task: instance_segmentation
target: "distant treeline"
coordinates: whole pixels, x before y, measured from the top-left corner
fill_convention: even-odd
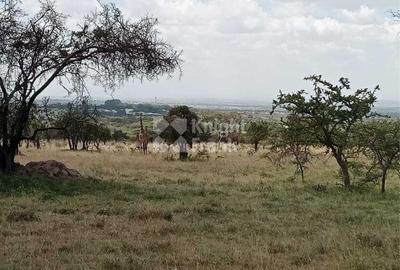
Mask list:
[[[139,113],[150,114],[155,114],[166,115],[171,108],[169,105],[157,104],[144,103],[140,104],[133,104],[125,103],[118,99],[111,99],[113,100],[108,100],[103,103],[105,104],[93,104],[89,102],[88,105],[90,109],[96,108],[100,115],[112,115],[119,116],[129,114],[135,114]],[[52,103],[47,105],[48,109],[68,110],[68,103],[63,103],[57,102],[59,103]]]

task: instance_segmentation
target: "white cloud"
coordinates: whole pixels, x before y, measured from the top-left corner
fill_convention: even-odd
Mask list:
[[[347,76],[360,80],[360,85],[365,87],[381,83],[385,90],[383,95],[387,97],[394,96],[399,87],[396,51],[399,41],[400,26],[390,21],[387,10],[396,7],[397,0],[312,0],[147,0],[117,0],[116,4],[132,19],[147,15],[151,15],[159,18],[161,31],[165,38],[178,48],[184,50],[185,66],[182,80],[162,80],[158,83],[147,83],[143,85],[129,84],[121,90],[120,95],[136,96],[145,94],[151,96],[221,97],[244,96],[254,97],[259,96],[270,97],[276,94],[275,89],[295,87],[302,77],[314,72],[324,74],[331,78]],[[80,0],[78,5],[75,1],[57,0],[59,8],[70,14],[74,22],[97,5],[97,0]],[[36,0],[23,1],[30,10],[38,5]]]
[[[375,10],[365,5],[361,5],[358,10],[353,11],[345,9],[341,10],[342,17],[352,23],[363,24],[375,23],[379,21],[379,18]]]

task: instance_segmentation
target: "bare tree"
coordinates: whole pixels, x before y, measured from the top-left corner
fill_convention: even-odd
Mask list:
[[[21,3],[17,0],[0,0],[0,157],[0,169],[7,171],[12,171],[14,167],[14,157],[19,142],[30,135],[25,133],[30,113],[37,98],[52,84],[57,83],[70,93],[83,94],[86,90],[85,83],[89,78],[101,85],[106,89],[112,90],[130,78],[153,80],[164,74],[172,75],[175,70],[181,71],[181,63],[180,52],[174,50],[172,46],[160,39],[156,28],[158,21],[153,18],[145,17],[135,22],[125,19],[118,8],[113,4],[102,4],[100,9],[93,12],[86,16],[75,30],[68,29],[66,25],[67,17],[56,10],[54,3],[47,0],[43,0],[39,11],[31,17],[26,16],[20,7]]]

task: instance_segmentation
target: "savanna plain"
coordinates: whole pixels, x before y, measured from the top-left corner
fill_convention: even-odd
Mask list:
[[[379,193],[379,186],[356,186],[351,189],[344,189],[338,184],[340,177],[334,160],[323,155],[315,159],[306,173],[304,181],[293,176],[294,168],[289,164],[278,169],[260,153],[249,155],[245,149],[229,153],[211,154],[208,159],[193,159],[185,162],[171,160],[162,154],[143,154],[129,150],[130,146],[122,144],[100,151],[67,151],[64,146],[49,144],[38,150],[22,148],[17,160],[23,164],[33,160],[57,160],[82,172],[82,179],[52,179],[39,176],[0,176],[0,269],[293,269],[400,269],[400,229],[399,180],[397,175],[389,175],[386,194]]]

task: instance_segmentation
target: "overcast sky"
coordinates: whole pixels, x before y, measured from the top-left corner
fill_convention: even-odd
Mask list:
[[[207,98],[261,100],[269,100],[276,96],[278,90],[291,91],[309,87],[302,79],[309,74],[320,74],[332,81],[337,81],[341,77],[349,77],[354,87],[373,87],[378,84],[383,88],[379,96],[382,100],[400,100],[400,71],[399,67],[400,51],[400,25],[393,22],[387,10],[400,8],[399,0],[204,0],[114,0],[125,15],[133,19],[146,15],[150,15],[159,18],[160,23],[159,28],[164,38],[177,48],[183,50],[184,72],[181,79],[177,76],[171,79],[161,79],[157,82],[129,82],[115,93],[115,97],[132,99],[161,98]],[[97,0],[56,0],[59,9],[70,15],[71,23],[77,21],[85,14],[98,6]],[[23,0],[25,8],[32,12],[38,5],[37,0]],[[60,96],[65,95],[60,88],[53,87],[45,95]],[[106,96],[103,90],[90,86],[93,97]]]

